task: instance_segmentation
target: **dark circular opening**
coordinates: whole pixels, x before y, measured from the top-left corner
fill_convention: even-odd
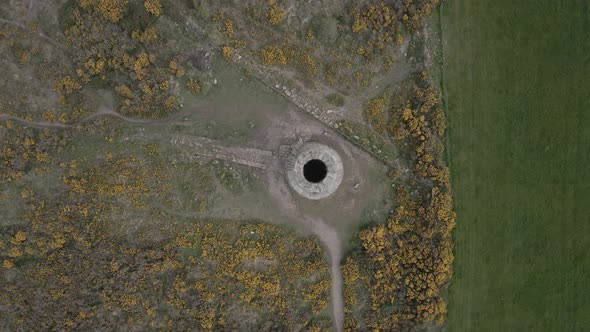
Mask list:
[[[327,174],[327,168],[326,164],[322,161],[318,159],[312,159],[305,164],[303,168],[303,174],[306,180],[313,183],[318,183],[325,179]]]

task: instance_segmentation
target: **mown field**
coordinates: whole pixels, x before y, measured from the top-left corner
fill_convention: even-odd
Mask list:
[[[454,275],[449,294],[449,311],[446,326],[447,331],[582,331],[590,328],[590,255],[590,98],[590,3],[583,1],[448,0],[443,3],[442,21],[445,56],[444,83],[449,118],[450,162],[457,218]]]

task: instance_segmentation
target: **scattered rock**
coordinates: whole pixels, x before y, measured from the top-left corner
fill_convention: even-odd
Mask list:
[[[212,53],[208,50],[197,50],[188,59],[189,64],[193,66],[196,70],[203,71],[208,71],[211,67],[211,61]]]

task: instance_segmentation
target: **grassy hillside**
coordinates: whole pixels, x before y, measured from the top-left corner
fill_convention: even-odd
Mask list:
[[[457,215],[454,278],[450,289],[447,331],[581,331],[590,327],[590,254],[590,33],[590,6],[584,1],[446,0],[442,9],[445,58],[444,85],[449,112],[450,162]]]

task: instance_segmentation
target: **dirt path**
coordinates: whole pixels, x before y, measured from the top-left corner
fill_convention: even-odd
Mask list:
[[[328,256],[330,261],[330,268],[332,279],[331,295],[332,309],[332,316],[335,330],[339,332],[343,331],[344,317],[343,291],[342,287],[343,281],[340,266],[340,262],[342,258],[342,242],[338,233],[335,229],[326,223],[323,219],[311,217],[302,213],[292,195],[284,180],[284,174],[279,174],[276,172],[267,172],[268,188],[271,194],[277,201],[284,212],[295,221],[318,237],[328,252]],[[276,164],[271,167],[278,170],[280,161],[275,159]]]
[[[33,31],[23,24],[13,21],[0,18],[0,23],[3,23],[11,25],[23,30],[29,31],[32,35],[35,35],[47,41],[53,45],[65,50],[69,49],[68,48],[68,47],[56,41],[42,32],[40,31]],[[31,1],[29,6],[32,6],[32,1]]]
[[[139,119],[131,118],[105,107],[102,107],[94,113],[89,115],[74,123],[68,124],[57,122],[35,121],[29,121],[18,117],[0,113],[0,121],[8,120],[20,123],[29,126],[37,128],[72,128],[91,121],[100,116],[110,116],[118,118],[128,123],[137,124],[145,124],[147,125],[152,124],[165,123],[179,116],[178,114],[165,118],[157,120]]]

